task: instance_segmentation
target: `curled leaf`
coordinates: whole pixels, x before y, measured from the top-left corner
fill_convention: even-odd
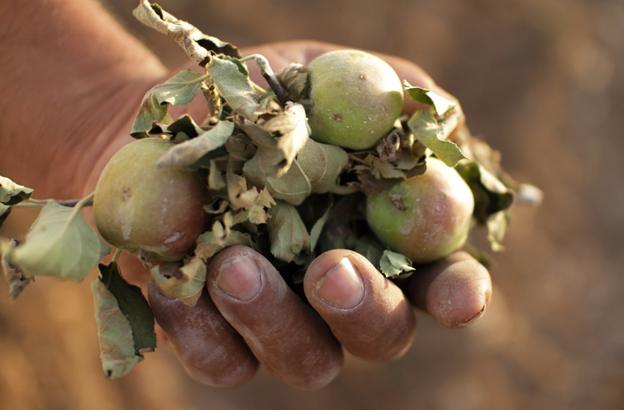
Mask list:
[[[129,284],[122,278],[116,264],[99,265],[100,276],[91,283],[100,348],[100,356],[105,376],[112,379],[124,376],[138,363],[143,359],[143,353],[153,351],[156,346],[156,337],[154,331],[154,318],[151,310],[139,288]]]
[[[404,278],[411,275],[415,269],[412,265],[412,261],[406,256],[400,253],[388,250],[385,250],[382,255],[379,261],[379,268],[386,278]]]
[[[0,239],[0,257],[1,255],[0,265],[4,273],[4,275],[9,285],[9,296],[14,300],[18,297],[28,284],[33,280],[32,276],[28,275],[9,263],[9,256],[17,245],[16,240]]]
[[[108,253],[108,249],[100,240],[95,232],[85,221],[80,209],[62,206],[55,202],[50,202],[43,207],[39,216],[31,228],[24,242],[18,246],[11,252],[9,262],[13,265],[33,276],[50,276],[78,281],[82,280],[93,269],[104,254]]]
[[[207,59],[210,53],[216,53],[229,55],[235,57],[239,57],[238,49],[234,46],[215,37],[207,36],[191,24],[177,18],[162,9],[158,4],[150,2],[146,0],[141,0],[139,6],[133,10],[133,14],[141,23],[173,39],[186,53],[189,57],[201,65]]]
[[[148,93],[152,95],[160,105],[166,104],[176,106],[190,103],[200,89],[201,82],[203,78],[202,74],[189,70],[184,70],[176,74],[164,82],[153,87]]]
[[[272,255],[281,260],[287,262],[292,262],[303,252],[309,248],[310,238],[307,230],[297,210],[291,205],[282,201],[278,201],[270,210],[271,217],[267,223],[268,231],[271,244],[270,250]]]
[[[173,146],[158,160],[158,166],[163,168],[170,167],[190,167],[202,158],[206,154],[224,145],[234,130],[234,123],[227,121],[220,121],[217,125],[194,138],[179,144]]]
[[[14,205],[22,201],[30,198],[33,192],[33,189],[20,185],[16,183],[10,179],[6,177],[0,176],[0,205]],[[0,208],[0,215],[2,214],[2,210]]]
[[[278,163],[279,167],[276,173],[279,176],[287,172],[299,152],[308,141],[310,132],[307,122],[305,110],[301,104],[288,102],[284,110],[264,124],[264,128],[277,138],[276,148],[282,155],[282,160]]]
[[[140,109],[131,129],[131,135],[135,138],[147,137],[149,132],[152,128],[154,123],[161,122],[167,115],[167,105],[160,105],[156,97],[148,92],[142,101]]]
[[[414,86],[405,81],[404,80],[403,86],[406,93],[413,99],[418,102],[429,105],[434,108],[435,111],[438,116],[443,116],[445,115],[456,107],[456,102],[449,99],[429,89]]]
[[[451,116],[447,119],[439,120],[434,117],[430,112],[424,111],[416,111],[408,121],[408,126],[414,135],[415,138],[428,148],[441,160],[449,166],[454,167],[460,160],[465,158],[459,146],[447,139],[457,125],[457,119]]]
[[[153,267],[150,271],[152,278],[164,295],[172,299],[177,299],[189,306],[194,306],[201,295],[206,282],[206,266],[202,259],[198,257],[194,257],[187,263],[181,267],[174,263],[157,265]]]
[[[287,91],[290,101],[297,101],[301,100],[308,85],[308,71],[306,67],[300,64],[294,63],[290,63],[280,71],[277,75],[278,80]]]
[[[348,155],[344,149],[333,145],[320,143],[313,140],[309,139],[301,150],[297,159],[303,171],[309,179],[312,193],[323,193],[341,191],[346,187],[339,186],[338,181],[339,176],[346,168],[349,160]]]
[[[229,58],[225,57],[214,56],[210,60],[206,68],[213,82],[219,93],[231,107],[235,111],[250,121],[255,121],[261,109],[259,102],[259,96],[251,82],[248,74],[243,65]]]
[[[477,221],[484,224],[488,219],[492,215],[509,208],[513,202],[514,198],[513,192],[508,188],[496,177],[475,161],[469,160],[463,160],[458,163],[456,169],[472,190],[475,200],[474,216]]]
[[[486,222],[486,224],[488,235],[487,237],[490,244],[491,248],[494,252],[498,252],[503,250],[504,248],[502,244],[509,222],[509,217],[508,212],[504,211],[500,211],[490,216]]]
[[[211,230],[204,233],[198,237],[195,251],[195,255],[206,261],[208,260],[218,252],[223,249],[229,246],[236,245],[255,246],[251,238],[248,234],[234,230],[227,229],[221,221],[215,221],[212,226]]]

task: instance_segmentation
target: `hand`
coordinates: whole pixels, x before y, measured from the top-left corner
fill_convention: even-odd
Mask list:
[[[306,389],[320,388],[328,383],[338,374],[343,360],[342,347],[356,356],[371,360],[389,360],[402,356],[411,345],[415,329],[415,318],[412,305],[422,308],[441,324],[451,327],[466,325],[482,314],[491,295],[491,284],[488,272],[465,252],[459,252],[446,259],[423,268],[400,288],[394,283],[384,278],[369,261],[355,252],[338,249],[326,252],[315,259],[307,270],[304,281],[305,296],[312,309],[291,290],[277,271],[264,256],[250,248],[235,246],[221,252],[211,260],[208,268],[207,293],[203,294],[198,304],[192,308],[162,295],[153,283],[149,285],[149,299],[158,323],[167,335],[185,369],[197,380],[213,386],[232,386],[245,382],[253,376],[260,361],[275,377],[290,385]],[[316,56],[337,46],[313,42],[289,42],[257,47],[242,54],[261,53],[267,57],[276,70],[289,62],[307,63]],[[401,78],[424,87],[436,88],[431,79],[418,67],[406,61],[392,57],[384,57],[394,66]],[[260,74],[253,72],[254,80],[263,84]]]
[[[336,376],[342,364],[342,347],[360,357],[373,360],[386,360],[398,357],[408,350],[414,334],[415,320],[412,305],[422,308],[444,326],[462,326],[480,316],[491,296],[491,282],[487,271],[464,252],[422,269],[400,288],[386,279],[363,257],[347,250],[333,250],[320,256],[309,266],[303,285],[309,306],[289,289],[279,274],[263,256],[248,248],[232,247],[221,252],[210,262],[207,291],[193,309],[163,297],[153,285],[149,286],[149,298],[158,322],[167,335],[184,367],[199,381],[216,386],[232,386],[250,380],[260,362],[285,383],[305,389],[320,388]],[[163,80],[170,75],[153,55],[126,32],[95,1],[75,0],[34,0],[0,5],[0,23],[5,28],[0,53],[10,59],[0,69],[0,87],[3,91],[3,120],[0,125],[0,172],[23,184],[36,187],[38,197],[74,197],[91,192],[102,168],[115,151],[131,140],[128,133],[142,95],[150,86]],[[244,53],[261,53],[268,57],[276,71],[289,62],[306,63],[319,54],[337,46],[313,42],[290,42],[257,47]],[[414,84],[441,91],[419,67],[401,59],[385,57],[402,78]],[[145,282],[147,274],[128,260],[122,268],[126,275]],[[192,116],[199,117],[198,107],[190,106]],[[251,72],[258,83],[263,83],[257,72]]]

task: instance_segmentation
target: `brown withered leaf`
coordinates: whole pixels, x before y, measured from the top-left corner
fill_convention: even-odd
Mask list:
[[[21,270],[17,267],[10,264],[9,262],[10,254],[17,245],[17,241],[10,239],[6,239],[0,238],[0,266],[4,273],[5,278],[9,286],[9,295],[14,301],[19,296],[28,284],[34,280],[34,278]]]
[[[244,245],[252,247],[255,247],[250,235],[245,233],[234,230],[226,229],[223,223],[217,220],[213,224],[211,230],[204,233],[198,237],[195,251],[195,255],[206,261],[208,260],[218,252],[226,247],[234,245]]]
[[[277,75],[278,80],[287,91],[290,101],[300,101],[308,85],[308,71],[306,67],[300,64],[294,63],[290,63],[281,70]]]
[[[258,190],[254,187],[249,188],[245,177],[237,174],[234,170],[234,162],[236,161],[229,159],[226,172],[226,178],[228,197],[232,209],[248,209],[254,202],[258,194]]]
[[[174,263],[157,265],[150,269],[151,276],[163,294],[172,299],[177,299],[189,306],[194,306],[201,295],[206,282],[206,265],[202,259],[198,257],[193,257],[181,267]]]
[[[208,189],[214,191],[218,191],[226,187],[226,182],[224,178],[221,170],[218,166],[216,160],[210,160],[209,170],[208,177]]]

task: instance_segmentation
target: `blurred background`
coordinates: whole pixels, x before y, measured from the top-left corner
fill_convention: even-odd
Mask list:
[[[161,0],[163,7],[200,27],[203,31],[242,46],[289,39],[311,38],[402,56],[420,64],[444,87],[461,100],[472,131],[503,151],[504,164],[513,175],[541,186],[546,198],[541,209],[515,208],[505,252],[496,256],[492,270],[496,287],[492,303],[480,322],[461,330],[444,329],[419,313],[419,332],[414,346],[405,358],[388,364],[370,364],[349,357],[345,370],[331,386],[314,393],[300,392],[279,384],[263,370],[253,382],[238,389],[220,390],[198,385],[186,376],[166,347],[151,355],[127,379],[107,382],[100,372],[92,304],[87,282],[81,285],[41,280],[16,302],[9,301],[3,280],[0,290],[0,408],[33,409],[209,408],[214,409],[378,409],[382,405],[395,409],[624,409],[624,186],[624,137],[620,128],[624,93],[624,3],[620,0],[472,0],[334,0],[330,1],[274,0],[237,1]],[[166,38],[139,25],[131,16],[134,0],[103,0],[107,8],[172,67],[182,64],[185,55]]]

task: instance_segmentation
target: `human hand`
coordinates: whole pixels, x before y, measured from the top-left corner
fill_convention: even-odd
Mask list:
[[[215,386],[232,386],[246,382],[254,375],[260,362],[276,377],[289,385],[306,389],[320,388],[330,382],[339,372],[343,361],[342,348],[361,358],[379,361],[394,359],[404,354],[412,344],[415,328],[413,305],[424,310],[440,323],[450,327],[462,326],[481,316],[491,295],[491,284],[488,272],[465,252],[458,252],[447,259],[422,268],[400,287],[388,280],[364,257],[352,251],[339,249],[329,251],[317,257],[307,269],[303,286],[308,305],[289,287],[279,273],[264,256],[250,248],[235,246],[222,251],[211,260],[208,267],[207,290],[193,308],[175,300],[167,299],[152,282],[148,287],[149,300],[158,323],[163,330],[187,372],[198,381]],[[243,54],[260,53],[267,57],[276,70],[290,62],[307,63],[318,55],[337,46],[316,42],[290,42],[262,46],[249,50],[244,50]],[[420,68],[404,60],[392,57],[385,57],[402,78],[414,84],[442,92]],[[140,280],[148,276],[135,266],[128,274]],[[264,83],[259,73],[251,71],[255,82]]]

